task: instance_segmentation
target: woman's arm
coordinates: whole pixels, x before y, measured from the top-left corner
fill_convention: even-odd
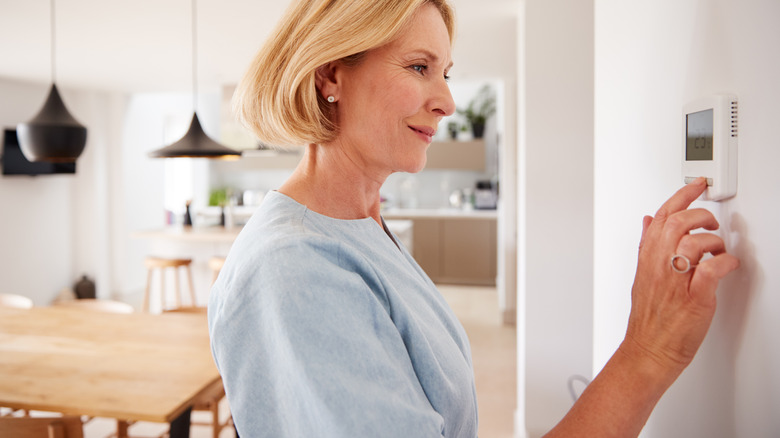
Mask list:
[[[697,229],[716,230],[719,224],[711,213],[702,209],[686,209],[707,188],[704,179],[700,178],[678,191],[660,208],[654,217],[645,217],[639,252],[638,266],[632,293],[632,307],[625,339],[612,357],[564,418],[547,436],[568,436],[632,437],[638,435],[661,396],[693,359],[709,328],[716,308],[716,291],[719,280],[739,266],[739,260],[726,253],[722,239],[711,233],[690,233]],[[671,265],[673,255],[684,255],[694,267],[687,272],[676,272]],[[705,253],[711,253],[712,257],[700,260]],[[684,271],[684,263],[676,267]]]

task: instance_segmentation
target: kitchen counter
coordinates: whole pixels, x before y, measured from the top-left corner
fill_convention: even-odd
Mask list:
[[[240,226],[228,228],[220,226],[206,226],[196,227],[171,226],[159,229],[142,231],[134,233],[132,237],[143,239],[164,240],[176,242],[203,243],[226,243],[231,244],[235,239],[241,230]]]
[[[231,244],[241,231],[242,226],[225,227],[219,226],[169,226],[164,228],[136,232],[132,235],[135,238],[175,243],[212,244]],[[388,216],[386,223],[389,229],[394,233],[409,247],[411,246],[412,221],[406,220],[392,220]],[[406,241],[408,239],[408,246]]]
[[[496,209],[488,210],[478,210],[474,209],[470,210],[451,208],[410,209],[391,208],[382,211],[382,216],[387,220],[399,218],[407,219],[445,219],[449,218],[464,219],[498,219],[498,213]]]
[[[204,305],[207,301],[213,273],[208,266],[209,259],[214,256],[226,256],[233,242],[240,232],[243,226],[228,227],[216,226],[170,226],[158,229],[146,230],[133,233],[132,237],[145,242],[146,254],[160,257],[187,258],[192,260],[191,268],[198,305]],[[390,220],[386,221],[387,226],[409,250],[413,252],[413,220]]]

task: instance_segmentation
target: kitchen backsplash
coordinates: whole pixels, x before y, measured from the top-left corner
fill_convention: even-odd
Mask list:
[[[477,181],[490,180],[494,176],[483,172],[469,171],[425,170],[417,174],[399,173],[391,175],[387,180],[381,192],[387,200],[386,207],[411,208],[444,208],[450,206],[450,196],[454,191],[466,188],[475,189]],[[264,192],[278,188],[291,173],[292,169],[258,169],[254,171],[231,171],[225,166],[215,167],[211,171],[210,181],[212,188],[230,188],[236,194],[242,193],[246,190]]]

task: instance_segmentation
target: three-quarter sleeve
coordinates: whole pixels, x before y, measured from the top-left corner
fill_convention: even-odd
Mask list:
[[[419,380],[403,338],[393,321],[393,310],[370,264],[337,243],[314,239],[295,239],[275,243],[271,251],[262,251],[273,257],[234,261],[212,290],[209,314],[213,353],[225,385],[229,402],[239,434],[248,437],[440,437],[444,431],[443,417],[434,410]]]

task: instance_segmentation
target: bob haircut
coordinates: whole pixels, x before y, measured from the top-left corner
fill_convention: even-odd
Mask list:
[[[391,42],[422,5],[433,4],[440,11],[452,43],[454,36],[454,13],[447,0],[294,0],[276,29],[255,57],[236,90],[233,100],[234,110],[240,122],[253,131],[264,144],[284,147],[326,143],[336,138],[339,127],[332,121],[331,107],[315,88],[315,72],[320,66],[339,60],[353,66],[360,62],[364,53]]]

